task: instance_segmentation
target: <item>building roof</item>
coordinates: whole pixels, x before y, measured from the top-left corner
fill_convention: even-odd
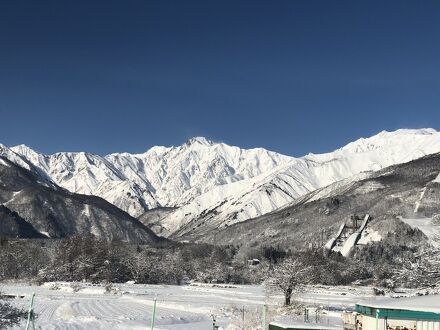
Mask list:
[[[440,295],[428,295],[426,296],[420,296],[405,298],[392,298],[377,300],[363,301],[358,303],[357,305],[378,309],[382,308],[383,309],[404,310],[409,311],[427,312],[434,313],[440,313]]]

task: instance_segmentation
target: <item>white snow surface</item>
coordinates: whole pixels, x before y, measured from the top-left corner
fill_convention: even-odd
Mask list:
[[[271,325],[275,325],[279,327],[291,329],[308,329],[329,330],[340,330],[343,328],[340,326],[332,326],[327,324],[319,323],[301,322],[303,321],[294,320],[292,321],[289,320],[285,321],[271,322]]]
[[[23,157],[11,150],[11,149],[0,143],[0,156],[4,157],[8,159],[14,163],[26,169],[31,170],[31,168],[29,164],[25,161]],[[8,166],[6,162],[2,161],[1,164],[4,166]]]
[[[59,185],[73,192],[100,196],[136,217],[146,210],[160,206],[179,207],[162,221],[168,235],[181,231],[176,235],[182,235],[192,230],[191,220],[204,218],[209,213],[209,218],[203,221],[205,225],[215,228],[246,220],[273,211],[290,203],[300,196],[338,181],[368,172],[415,159],[425,155],[440,152],[440,133],[432,129],[403,129],[392,132],[384,131],[370,138],[362,138],[332,152],[323,154],[312,154],[299,158],[286,156],[260,148],[248,150],[210,141],[204,138],[194,138],[177,147],[154,147],[142,154],[116,153],[104,157],[84,152],[63,152],[50,155],[43,155],[24,145],[9,148],[6,156],[13,161],[25,159],[37,167]]]
[[[417,213],[421,204],[422,201],[427,189],[427,187],[424,187],[421,191],[420,197],[418,201],[415,204],[414,213]]]
[[[352,249],[356,244],[357,241],[360,234],[356,232],[356,233],[351,234],[345,242],[340,252],[345,257],[347,257]]]
[[[440,183],[440,172],[439,175],[436,177],[437,178],[433,180],[433,182],[438,183]]]
[[[440,244],[438,243],[438,239],[440,236],[440,224],[433,219],[431,218],[407,218],[399,217],[400,221],[401,220],[413,228],[416,228],[422,231],[430,240],[432,244],[436,245]]]
[[[53,330],[58,329],[68,330],[79,329],[87,330],[130,329],[148,329],[150,325],[154,297],[157,301],[155,329],[160,330],[170,329],[199,330],[212,328],[211,314],[215,315],[221,329],[235,330],[242,329],[242,308],[244,307],[247,327],[254,325],[254,329],[261,321],[260,317],[263,303],[268,306],[267,323],[273,321],[282,322],[287,319],[296,322],[300,320],[302,316],[288,315],[281,316],[279,310],[283,300],[282,293],[268,296],[262,286],[255,286],[196,284],[188,286],[149,285],[127,284],[115,284],[116,294],[106,294],[103,286],[81,283],[79,292],[73,292],[70,283],[59,283],[54,291],[55,285],[32,286],[18,283],[1,283],[0,288],[1,292],[25,297],[11,300],[12,304],[26,309],[33,291],[36,295],[35,299],[36,325],[37,329]],[[322,321],[331,325],[342,325],[340,316],[341,312],[354,307],[355,303],[361,299],[373,299],[373,289],[366,287],[340,287],[312,286],[295,295],[295,299],[312,306],[323,306],[326,311]],[[23,323],[10,330],[24,329]]]
[[[402,310],[413,311],[425,312],[440,313],[440,295],[429,295],[427,296],[421,296],[411,297],[399,299],[389,299],[389,298],[377,301],[378,300],[372,300],[362,301],[358,303],[364,306],[378,308],[385,308]]]
[[[0,164],[8,167],[9,165],[7,162],[0,158]]]
[[[342,223],[336,235],[327,242],[325,246],[326,249],[329,250],[333,249],[337,240],[341,235],[345,227],[345,223]]]
[[[341,254],[345,257],[348,257],[352,249],[358,242],[361,238],[367,225],[370,216],[367,214],[365,217],[361,226],[355,233],[351,234],[348,238],[344,243],[341,250],[340,249]],[[368,235],[364,235],[365,238]],[[372,236],[371,239],[373,238]]]
[[[134,216],[138,216],[148,209],[160,206],[175,206],[184,205],[195,197],[216,187],[251,178],[267,172],[280,165],[288,162],[291,158],[262,149],[254,149],[246,150],[220,143],[214,143],[203,138],[193,138],[181,146],[177,147],[154,147],[142,154],[133,154],[125,153],[113,154],[103,157],[98,155],[82,152],[63,152],[50,155],[43,155],[24,145],[11,148],[15,153],[23,156],[33,164],[41,169],[59,185],[73,192],[100,196]]]
[[[357,243],[359,245],[366,245],[372,242],[377,242],[382,240],[382,237],[378,231],[371,230],[368,228],[366,228],[362,233],[361,237]]]

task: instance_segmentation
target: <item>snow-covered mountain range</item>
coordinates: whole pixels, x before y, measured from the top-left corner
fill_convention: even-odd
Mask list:
[[[362,138],[330,153],[309,155],[299,158],[290,157],[262,149],[244,149],[210,141],[204,138],[194,138],[177,147],[154,147],[142,154],[121,153],[102,156],[81,152],[77,153],[65,152],[48,155],[41,154],[24,145],[8,148],[0,145],[0,153],[17,164],[39,172],[42,176],[73,192],[100,196],[136,217],[141,217],[147,210],[163,206],[168,211],[160,218],[162,234],[166,236],[186,236],[202,228],[214,228],[223,227],[273,211],[314,190],[365,171],[375,171],[391,165],[405,162],[430,154],[440,152],[440,133],[432,129],[403,129],[392,132],[382,132],[370,138]]]
[[[31,172],[6,158],[2,150],[0,154],[0,236],[11,238],[61,238],[76,235],[92,234],[96,237],[106,241],[117,240],[150,244],[165,242],[158,238],[152,231],[137,220],[110,203],[98,197],[72,193],[43,178],[34,167]]]
[[[179,147],[154,147],[142,154],[111,154],[104,157],[84,152],[63,152],[50,155],[41,154],[22,144],[13,148],[0,147],[4,155],[17,164],[29,169],[33,166],[60,186],[72,192],[100,196],[136,217],[142,215],[146,210],[162,206],[180,206],[192,201],[195,197],[205,193],[213,188],[248,179],[268,172],[280,165],[288,163],[292,158],[262,149],[246,150],[220,143],[215,143],[204,138],[198,137],[189,140]]]
[[[185,237],[196,241],[236,246],[245,245],[255,249],[266,246],[281,246],[286,249],[300,249],[314,247],[320,248],[324,246],[329,250],[340,252],[345,256],[356,254],[361,260],[366,257],[376,261],[371,264],[382,265],[379,259],[385,256],[399,260],[398,253],[407,253],[413,249],[428,244],[438,246],[440,230],[440,183],[436,181],[440,172],[440,153],[434,153],[406,163],[393,165],[378,171],[362,173],[308,193],[276,211],[214,231],[200,229],[195,233]],[[357,218],[357,229],[351,227]],[[377,246],[372,242],[383,242]]]

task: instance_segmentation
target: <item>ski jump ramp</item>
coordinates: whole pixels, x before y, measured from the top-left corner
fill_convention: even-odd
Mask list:
[[[366,214],[362,223],[362,224],[358,230],[347,238],[343,244],[340,252],[344,257],[348,257],[352,249],[357,243],[361,237],[362,234],[365,229],[370,218],[370,214]],[[341,226],[336,236],[327,242],[325,248],[329,250],[334,250],[337,241],[341,238],[346,226],[345,222]]]

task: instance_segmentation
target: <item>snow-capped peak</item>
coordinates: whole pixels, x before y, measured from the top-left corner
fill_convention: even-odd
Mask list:
[[[185,144],[185,145],[189,145],[200,144],[206,146],[210,146],[214,144],[214,142],[204,137],[194,137],[189,139],[188,139]]]
[[[304,194],[367,171],[376,171],[388,166],[410,161],[429,154],[440,152],[440,133],[430,129],[421,130],[401,130],[393,132],[383,132],[371,137],[360,139],[332,152],[324,154],[310,154],[304,157],[295,159],[291,157],[291,161],[277,167],[271,171],[258,176],[222,187],[217,187],[197,197],[191,202],[183,206],[162,220],[162,228],[168,229],[170,234],[177,236],[188,235],[195,235],[208,228],[213,229],[249,219],[275,210],[293,201]]]
[[[388,131],[384,130],[380,132],[377,136],[402,135],[433,135],[439,133],[438,131],[432,128],[424,128],[416,129],[405,128],[401,129],[398,129],[394,131]]]
[[[440,133],[432,129],[403,129],[392,132],[382,132],[372,137],[359,139],[333,152],[322,154],[310,154],[301,158],[293,158],[259,148],[253,149],[242,149],[222,143],[215,143],[203,137],[196,137],[177,147],[154,147],[141,154],[115,153],[104,157],[88,153],[59,153],[52,155],[43,155],[25,146],[10,148],[7,157],[13,161],[27,160],[59,185],[74,192],[99,196],[137,217],[147,210],[160,206],[177,208],[162,221],[169,233],[191,231],[197,224],[220,226],[248,219],[274,210],[309,192],[365,171],[378,170],[388,166],[409,161],[430,154],[440,152]]]
[[[8,148],[8,147],[2,144],[0,144],[0,156],[6,157],[7,158],[11,161],[20,166],[26,169],[31,170],[31,168],[30,164],[26,161],[26,157],[19,154],[15,152],[12,148]]]
[[[429,128],[425,128],[423,129],[401,129],[391,132],[387,131],[383,131],[369,138],[361,138],[337,150],[344,152],[352,152],[361,153],[368,152],[375,149],[380,149],[386,151],[386,149],[398,152],[407,153],[405,149],[407,145],[416,146],[414,145],[420,146],[420,150],[424,149],[428,146],[424,146],[420,145],[430,140],[432,136],[433,141],[437,141],[437,138],[440,137],[440,133],[433,129]],[[435,149],[438,146],[434,146]],[[399,145],[400,147],[396,149]]]
[[[24,144],[20,144],[11,148],[10,149],[16,153],[23,156],[29,160],[34,159],[36,160],[37,159],[40,157],[44,157],[46,155],[37,152],[35,151],[31,148]],[[33,164],[36,161],[32,161]]]
[[[24,144],[20,144],[20,145],[15,146],[11,148],[12,150],[21,152],[25,153],[23,152],[30,152],[35,153],[35,151],[31,148]]]
[[[64,152],[51,155],[43,155],[25,146],[19,146],[12,148],[43,171],[59,185],[74,192],[100,196],[135,216],[139,216],[148,209],[160,206],[179,206],[184,204],[214,187],[251,178],[270,171],[279,165],[287,163],[291,158],[262,149],[246,150],[224,144],[215,143],[203,137],[195,137],[178,147],[154,147],[141,154],[115,153],[104,157],[82,152]]]

